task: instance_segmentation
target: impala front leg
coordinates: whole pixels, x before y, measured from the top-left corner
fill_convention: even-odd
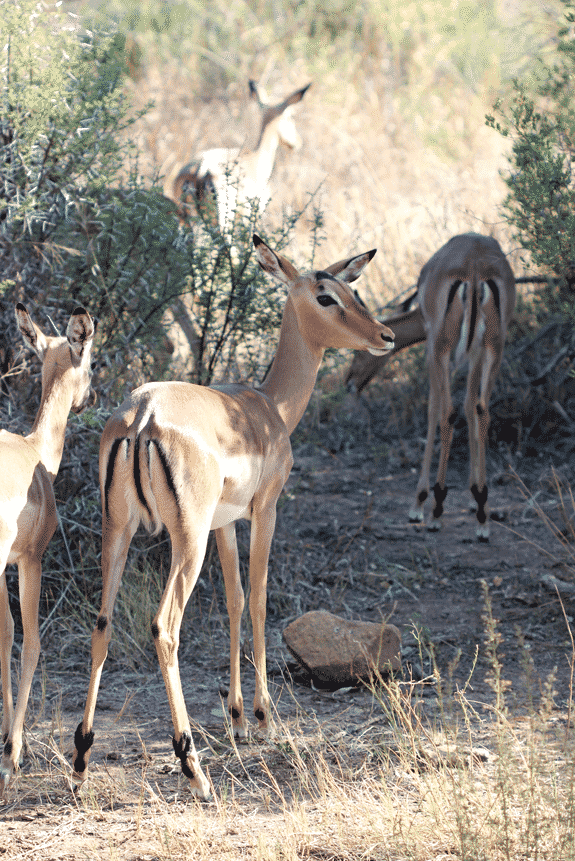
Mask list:
[[[260,732],[267,737],[273,736],[274,724],[271,714],[270,701],[267,685],[266,651],[265,634],[268,566],[271,544],[275,528],[276,508],[274,499],[273,504],[269,504],[261,510],[253,512],[252,519],[250,549],[250,593],[249,606],[253,632],[254,662],[256,677],[254,704],[254,713],[258,721]]]
[[[11,670],[11,657],[14,633],[14,625],[9,605],[9,599],[4,568],[5,560],[1,560],[4,564],[0,564],[1,573],[0,578],[0,670],[2,682],[3,709],[2,720],[2,741],[6,742],[13,718],[13,700]]]
[[[230,685],[227,703],[234,735],[239,738],[247,738],[248,730],[241,689],[240,660],[241,621],[245,603],[244,593],[241,582],[235,527],[233,522],[215,531],[217,546],[224,579],[230,628]]]
[[[18,769],[21,761],[22,742],[25,714],[34,674],[40,654],[40,644],[38,614],[41,580],[41,558],[21,556],[18,565],[20,602],[23,630],[23,643],[21,657],[21,673],[17,699],[12,721],[5,743],[0,771],[0,794],[4,791],[11,777]]]

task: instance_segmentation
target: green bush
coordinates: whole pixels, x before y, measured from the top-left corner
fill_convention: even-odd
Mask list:
[[[152,181],[145,184],[138,171],[138,154],[128,135],[135,118],[122,91],[125,70],[123,38],[99,28],[81,29],[76,19],[34,0],[0,0],[1,91],[0,96],[0,180],[3,190],[0,211],[0,374],[6,371],[21,343],[14,324],[14,302],[27,302],[36,321],[49,333],[48,317],[63,332],[69,313],[80,303],[98,319],[94,385],[100,396],[99,408],[69,418],[67,442],[55,489],[64,530],[57,532],[46,555],[44,569],[48,612],[66,599],[77,602],[79,585],[88,604],[98,605],[100,520],[97,466],[99,436],[108,414],[134,385],[173,376],[172,347],[165,328],[185,322],[190,352],[179,373],[185,379],[203,384],[225,379],[261,378],[273,351],[273,342],[261,336],[279,324],[284,296],[269,288],[255,258],[252,239],[256,215],[236,220],[225,237],[208,220],[180,226],[174,206]],[[40,365],[34,358],[18,363],[0,390],[0,425],[13,431],[27,432],[40,399]],[[266,239],[278,249],[285,245],[299,212]]]
[[[504,176],[509,191],[502,207],[521,247],[528,251],[534,267],[556,279],[543,294],[542,298],[546,311],[571,310],[575,280],[575,181],[572,164],[575,148],[575,110],[573,102],[573,76],[575,69],[575,43],[573,39],[573,25],[575,21],[575,6],[571,0],[562,0],[565,7],[563,26],[558,29],[554,62],[539,60],[529,84],[516,79],[510,104],[505,106],[499,101],[494,108],[500,119],[489,115],[486,122],[503,134],[511,137],[510,172]]]

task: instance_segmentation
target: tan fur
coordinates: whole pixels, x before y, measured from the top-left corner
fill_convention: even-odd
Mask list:
[[[234,522],[242,517],[251,521],[250,562],[250,613],[252,621],[256,686],[253,708],[261,731],[266,734],[273,728],[266,677],[265,626],[268,561],[275,526],[276,504],[292,465],[290,436],[307,406],[326,347],[372,350],[380,354],[393,347],[393,334],[360,307],[347,283],[354,280],[373,255],[369,253],[337,263],[320,273],[299,274],[294,266],[254,236],[260,266],[288,288],[277,351],[267,379],[257,389],[242,384],[210,388],[184,383],[150,383],[134,391],[110,418],[101,437],[100,472],[103,508],[102,564],[103,582],[102,605],[92,640],[92,671],[83,721],[76,731],[75,780],[85,777],[93,736],[92,728],[98,688],[110,638],[113,609],[132,536],[141,521],[153,529],[164,523],[172,541],[172,563],[167,583],[153,626],[157,653],[165,683],[174,727],[174,748],[189,779],[192,792],[205,799],[211,792],[192,743],[189,721],[181,686],[177,655],[182,614],[202,568],[209,531],[214,528],[225,584],[230,625],[230,685],[228,704],[234,733],[243,738],[248,730],[240,684],[240,623],[244,606]]]
[[[269,182],[274,166],[277,148],[281,144],[291,149],[299,149],[302,143],[293,119],[293,108],[302,99],[310,85],[295,91],[282,102],[274,106],[262,104],[254,83],[250,82],[251,95],[258,103],[262,115],[259,141],[252,152],[238,149],[214,148],[199,154],[193,161],[181,168],[175,178],[168,182],[167,194],[177,205],[180,216],[183,220],[195,216],[199,207],[212,207],[221,231],[230,228],[237,208],[255,201],[261,211],[266,207],[271,195]]]
[[[34,324],[24,306],[17,304],[16,316],[21,335],[42,361],[42,398],[32,431],[25,437],[0,430],[0,605],[0,655],[3,701],[2,731],[5,744],[0,773],[0,790],[3,794],[20,761],[24,720],[30,689],[40,650],[38,619],[42,556],[57,526],[56,505],[52,486],[62,456],[67,418],[71,409],[78,413],[94,396],[90,386],[90,357],[94,331],[93,321],[83,309],[77,309],[70,318],[66,337],[48,337]],[[11,657],[14,627],[9,607],[5,568],[7,564],[17,564],[23,632],[20,685],[15,710],[13,706],[11,679]]]
[[[423,317],[420,307],[415,308],[383,319],[382,322],[394,332],[395,340],[394,350],[382,356],[373,356],[364,352],[356,352],[345,379],[347,390],[359,394],[367,385],[376,374],[380,372],[393,356],[405,349],[422,342],[426,339],[426,335]]]
[[[423,505],[429,493],[429,476],[437,423],[440,427],[441,449],[435,489],[436,505],[428,528],[434,530],[440,528],[445,492],[445,478],[453,430],[453,408],[450,386],[450,364],[468,363],[467,391],[464,405],[469,431],[470,455],[470,488],[477,504],[478,523],[477,536],[479,540],[489,540],[489,512],[486,504],[487,490],[485,479],[485,452],[489,422],[488,406],[491,393],[501,362],[507,329],[513,313],[516,297],[514,275],[496,239],[476,234],[462,234],[454,237],[434,254],[422,269],[418,284],[418,298],[426,329],[430,388],[427,438],[415,503],[410,512],[410,519],[415,522],[423,521]],[[486,285],[490,280],[496,285],[499,302],[498,311],[492,290]],[[450,292],[452,300],[448,309]]]

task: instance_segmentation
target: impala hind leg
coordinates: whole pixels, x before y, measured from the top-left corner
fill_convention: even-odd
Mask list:
[[[73,780],[77,783],[83,782],[87,775],[87,769],[94,737],[93,724],[97,698],[103,667],[107,656],[112,630],[112,617],[115,602],[120,585],[130,544],[137,527],[137,522],[130,522],[125,528],[114,530],[110,524],[105,522],[103,529],[102,561],[103,586],[101,607],[92,636],[91,645],[91,674],[83,719],[76,729],[74,740],[75,746],[73,757]]]
[[[230,628],[230,685],[227,703],[234,735],[239,738],[247,738],[248,730],[241,689],[240,660],[241,621],[245,603],[244,591],[242,587],[235,529],[235,524],[231,523],[215,532],[219,557],[221,563],[225,586],[227,606]]]
[[[486,451],[490,418],[488,407],[491,391],[500,365],[491,349],[487,347],[481,361],[477,365],[470,369],[465,404],[465,412],[468,425],[470,456],[470,475],[469,486],[474,502],[471,508],[476,512],[477,520],[476,537],[479,542],[488,542],[490,531],[489,525],[488,490],[486,482]]]
[[[21,657],[21,672],[16,705],[5,740],[0,772],[0,795],[3,795],[11,777],[18,769],[21,759],[22,743],[25,715],[32,683],[40,653],[40,643],[38,617],[41,581],[41,560],[35,557],[26,557],[21,555],[18,563],[19,579],[19,593],[23,632],[23,643]],[[4,575],[2,579],[2,592],[3,618],[9,611],[5,604],[8,599]],[[8,680],[10,661],[8,660]],[[4,681],[4,665],[2,669]]]
[[[184,527],[179,534],[171,534],[172,544],[172,561],[170,573],[157,613],[152,625],[152,631],[162,674],[164,680],[174,728],[173,746],[175,754],[180,760],[183,774],[189,779],[191,793],[205,800],[211,797],[210,784],[201,768],[193,740],[182,688],[178,659],[179,638],[183,612],[198,578],[205,553],[209,531],[209,524],[205,529],[195,530],[192,537],[189,530]]]
[[[415,503],[409,513],[410,522],[422,523],[424,519],[424,504],[429,495],[431,462],[433,455],[437,425],[440,427],[441,450],[436,482],[433,490],[435,503],[427,529],[434,532],[441,528],[444,501],[447,494],[445,480],[447,465],[453,432],[454,414],[450,390],[449,367],[449,352],[431,358],[429,365],[430,389],[428,411],[428,429],[422,467],[416,493]]]

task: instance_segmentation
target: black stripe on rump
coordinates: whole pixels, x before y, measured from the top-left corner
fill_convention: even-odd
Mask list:
[[[488,279],[486,282],[492,293],[493,298],[499,318],[501,318],[500,303],[500,293],[499,288],[496,282],[492,279]]]
[[[116,458],[119,447],[127,438],[123,437],[115,439],[112,445],[108,459],[104,489],[104,494],[105,512],[107,519],[109,516],[109,491],[112,483]]]
[[[152,518],[152,513],[143,491],[141,476],[140,461],[140,433],[136,437],[134,451],[134,480],[139,501],[146,510],[151,520]]]
[[[456,294],[462,282],[461,280],[455,280],[451,286],[448,296],[446,310],[446,315],[450,308]]]
[[[469,330],[468,335],[467,351],[470,351],[475,331],[478,312],[478,302],[477,289],[472,286],[471,307],[471,313]]]
[[[178,517],[180,514],[180,503],[172,472],[170,467],[166,453],[161,444],[157,439],[151,439],[148,444],[152,443],[154,444],[164,472],[166,483],[175,500],[178,513]]]

